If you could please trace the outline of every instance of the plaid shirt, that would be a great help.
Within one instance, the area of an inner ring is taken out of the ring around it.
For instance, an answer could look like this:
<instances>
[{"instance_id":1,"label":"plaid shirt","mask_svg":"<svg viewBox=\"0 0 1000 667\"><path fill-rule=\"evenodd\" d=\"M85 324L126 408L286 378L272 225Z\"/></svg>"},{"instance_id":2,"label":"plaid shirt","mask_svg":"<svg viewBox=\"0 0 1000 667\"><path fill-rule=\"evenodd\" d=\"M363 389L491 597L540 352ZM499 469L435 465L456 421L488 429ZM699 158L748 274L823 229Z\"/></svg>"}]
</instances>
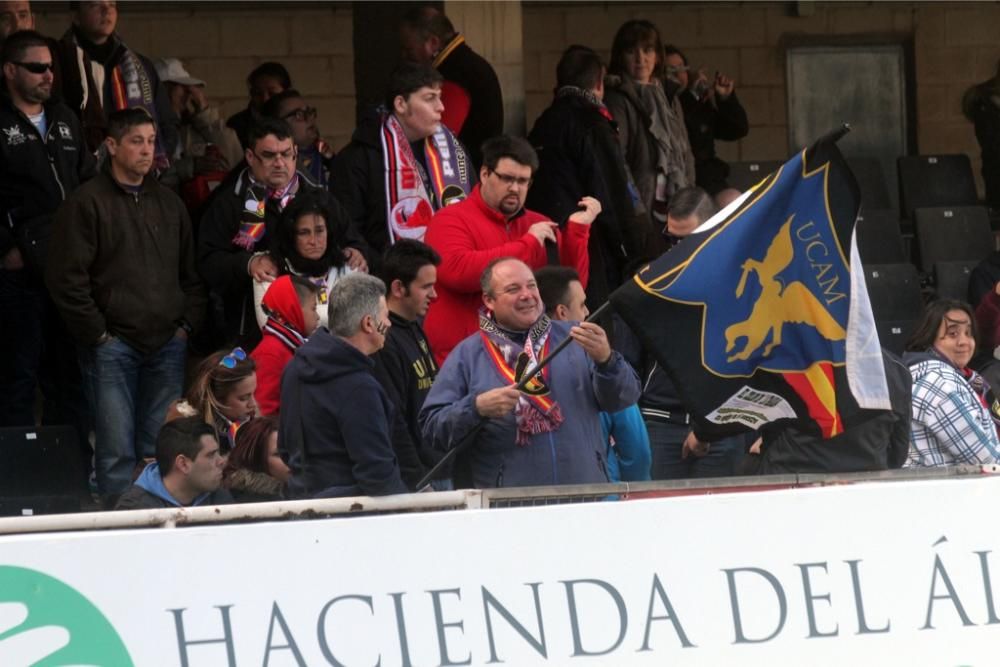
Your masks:
<instances>
[{"instance_id":1,"label":"plaid shirt","mask_svg":"<svg viewBox=\"0 0 1000 667\"><path fill-rule=\"evenodd\" d=\"M1000 463L1000 443L996 429L988 411L960 373L943 361L927 360L912 366L910 370L913 379L912 398L911 447L905 467L987 463Z\"/></svg>"}]
</instances>

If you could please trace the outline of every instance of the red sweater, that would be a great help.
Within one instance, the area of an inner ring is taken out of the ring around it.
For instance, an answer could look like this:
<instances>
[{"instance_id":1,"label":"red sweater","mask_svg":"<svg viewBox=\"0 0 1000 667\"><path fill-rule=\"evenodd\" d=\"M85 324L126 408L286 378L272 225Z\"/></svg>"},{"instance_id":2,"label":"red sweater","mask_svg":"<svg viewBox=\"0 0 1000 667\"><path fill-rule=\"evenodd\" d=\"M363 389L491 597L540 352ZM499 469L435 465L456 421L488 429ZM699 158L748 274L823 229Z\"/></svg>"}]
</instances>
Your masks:
<instances>
[{"instance_id":1,"label":"red sweater","mask_svg":"<svg viewBox=\"0 0 1000 667\"><path fill-rule=\"evenodd\" d=\"M426 233L425 241L441 255L442 260L437 272L437 300L432 303L423 326L439 368L453 348L466 337L478 330L478 310L483 304L479 277L491 260L502 257L519 258L535 270L547 264L547 252L533 235L528 234L528 229L536 222L549 220L545 215L524 209L510 220L483 202L478 184L467 200L440 209L433 217ZM557 232L560 263L576 269L585 288L587 284L589 265L587 246L591 225L567 223L565 232Z\"/></svg>"}]
</instances>

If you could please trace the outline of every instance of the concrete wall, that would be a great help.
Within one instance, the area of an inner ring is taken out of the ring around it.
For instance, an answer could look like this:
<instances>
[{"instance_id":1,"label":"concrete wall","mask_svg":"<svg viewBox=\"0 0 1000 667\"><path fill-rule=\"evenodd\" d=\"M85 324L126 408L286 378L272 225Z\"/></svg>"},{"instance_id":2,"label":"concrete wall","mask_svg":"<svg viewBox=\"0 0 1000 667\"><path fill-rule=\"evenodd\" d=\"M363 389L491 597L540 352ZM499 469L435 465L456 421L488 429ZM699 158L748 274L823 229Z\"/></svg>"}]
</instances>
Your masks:
<instances>
[{"instance_id":1,"label":"concrete wall","mask_svg":"<svg viewBox=\"0 0 1000 667\"><path fill-rule=\"evenodd\" d=\"M220 3L167 3L130 7L128 3L119 3L119 32L130 47L151 58L171 56L182 58L193 76L206 80L209 98L221 107L226 117L247 105L246 75L258 64L268 60L279 60L288 68L295 86L319 112L319 124L327 141L337 148L346 144L354 127L354 82L351 8L348 3L280 6L273 4L242 3L220 8ZM33 2L37 29L48 35L59 37L71 23L65 2L53 3Z\"/></svg>"},{"instance_id":2,"label":"concrete wall","mask_svg":"<svg viewBox=\"0 0 1000 667\"><path fill-rule=\"evenodd\" d=\"M635 3L525 3L523 7L526 115L528 127L549 102L555 81L555 66L562 50L572 42L588 45L609 56L614 32L629 18L645 18L657 24L665 40L682 48L694 66L702 65L731 74L737 81L737 91L747 110L752 130L744 140L730 144L719 142L720 153L729 160L785 158L788 148L787 107L783 39L796 33L823 36L896 33L912 36L915 59L917 150L922 153L965 152L972 156L977 177L979 169L978 148L971 125L960 114L961 93L970 85L993 75L1000 52L1000 5L993 3L934 2L922 3L869 2L844 3L776 2L639 4ZM808 16L791 15L800 6Z\"/></svg>"},{"instance_id":3,"label":"concrete wall","mask_svg":"<svg viewBox=\"0 0 1000 667\"><path fill-rule=\"evenodd\" d=\"M764 159L785 157L788 143L783 39L795 34L824 36L898 32L912 37L915 57L917 148L920 152L966 152L974 159L978 177L978 149L971 126L962 118L958 104L965 88L992 75L1000 54L1000 3L783 2L692 3L480 3L449 0L445 7L474 48L492 61L498 72L507 102L509 131L524 131L550 101L558 55L570 43L588 44L607 55L615 29L628 18L646 17L659 26L665 39L683 48L692 62L734 75L751 123L751 134L740 142L719 145L726 159ZM347 142L354 125L354 88L351 3L228 4L214 3L120 4L120 32L133 49L152 57L175 55L185 60L193 75L206 79L210 95L228 115L246 104L245 76L256 64L273 58L288 65L295 84L320 111L320 125L331 144L338 147ZM59 36L70 23L64 3L35 2L39 30ZM792 16L794 8L802 8L808 16Z\"/></svg>"}]
</instances>

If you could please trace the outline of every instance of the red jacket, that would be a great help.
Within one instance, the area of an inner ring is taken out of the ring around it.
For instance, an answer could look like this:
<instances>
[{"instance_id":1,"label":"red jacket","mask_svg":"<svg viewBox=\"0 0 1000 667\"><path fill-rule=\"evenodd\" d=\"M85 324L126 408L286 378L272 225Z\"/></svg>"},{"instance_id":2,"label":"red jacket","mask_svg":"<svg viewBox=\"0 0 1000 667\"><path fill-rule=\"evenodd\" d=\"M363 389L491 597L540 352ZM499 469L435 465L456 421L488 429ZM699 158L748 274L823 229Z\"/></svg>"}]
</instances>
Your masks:
<instances>
[{"instance_id":1,"label":"red jacket","mask_svg":"<svg viewBox=\"0 0 1000 667\"><path fill-rule=\"evenodd\" d=\"M286 365L291 361L295 350L304 340L301 333L304 329L304 318L301 305L289 276L285 275L276 279L263 296L262 304L271 314L264 326L262 339L250 355L256 363L257 387L254 395L260 415L270 415L279 413L281 380Z\"/></svg>"},{"instance_id":2,"label":"red jacket","mask_svg":"<svg viewBox=\"0 0 1000 667\"><path fill-rule=\"evenodd\" d=\"M527 233L534 223L550 219L544 215L524 209L508 221L502 213L487 206L477 185L467 200L439 210L433 217L426 233L425 241L441 255L442 260L437 272L437 298L430 308L423 326L439 368L453 348L466 337L478 330L478 310L483 305L479 278L489 262L499 257L514 257L522 260L534 270L547 265L547 253L535 237ZM557 232L560 263L576 269L585 288L587 284L589 266L587 250L590 225L567 223L565 231Z\"/></svg>"}]
</instances>

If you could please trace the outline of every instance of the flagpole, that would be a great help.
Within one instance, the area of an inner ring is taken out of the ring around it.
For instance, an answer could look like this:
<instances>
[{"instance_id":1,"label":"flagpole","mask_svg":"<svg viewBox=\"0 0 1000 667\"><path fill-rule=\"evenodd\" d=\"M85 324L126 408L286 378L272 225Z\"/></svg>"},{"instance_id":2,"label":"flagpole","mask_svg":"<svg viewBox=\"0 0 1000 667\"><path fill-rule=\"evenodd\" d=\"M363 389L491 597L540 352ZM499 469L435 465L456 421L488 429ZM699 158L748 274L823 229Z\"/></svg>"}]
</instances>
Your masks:
<instances>
[{"instance_id":1,"label":"flagpole","mask_svg":"<svg viewBox=\"0 0 1000 667\"><path fill-rule=\"evenodd\" d=\"M479 420L472 429L466 433L456 445L447 451L444 457L433 466L416 485L417 491L423 491L437 472L453 459L456 455L470 444L489 419L481 415ZM568 335L540 361L532 370L525 372L515 387L519 391L523 391L532 378L536 376L563 350L574 340ZM586 318L585 322L594 322L612 306L608 300Z\"/></svg>"}]
</instances>

